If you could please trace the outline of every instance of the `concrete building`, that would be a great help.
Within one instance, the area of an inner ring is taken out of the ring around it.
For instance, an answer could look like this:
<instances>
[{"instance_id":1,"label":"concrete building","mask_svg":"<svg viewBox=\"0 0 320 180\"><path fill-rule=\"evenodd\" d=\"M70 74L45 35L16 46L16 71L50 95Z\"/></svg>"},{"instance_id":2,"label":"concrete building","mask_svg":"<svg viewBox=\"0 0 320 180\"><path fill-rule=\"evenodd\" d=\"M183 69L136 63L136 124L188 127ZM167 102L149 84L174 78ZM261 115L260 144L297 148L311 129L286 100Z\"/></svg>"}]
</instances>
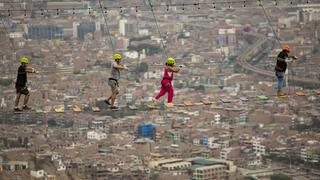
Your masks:
<instances>
[{"instance_id":1,"label":"concrete building","mask_svg":"<svg viewBox=\"0 0 320 180\"><path fill-rule=\"evenodd\" d=\"M18 171L23 170L28 168L29 166L27 161L10 161L3 166L6 167L6 169L10 170L11 171Z\"/></svg>"},{"instance_id":2,"label":"concrete building","mask_svg":"<svg viewBox=\"0 0 320 180\"><path fill-rule=\"evenodd\" d=\"M84 40L86 35L87 34L89 33L94 34L96 30L96 27L95 22L83 22L79 23L75 22L74 24L73 22L73 36L80 39L80 40Z\"/></svg>"},{"instance_id":3,"label":"concrete building","mask_svg":"<svg viewBox=\"0 0 320 180\"><path fill-rule=\"evenodd\" d=\"M31 169L30 174L31 176L35 178L41 178L45 176L45 171L44 170L32 171Z\"/></svg>"},{"instance_id":4,"label":"concrete building","mask_svg":"<svg viewBox=\"0 0 320 180\"><path fill-rule=\"evenodd\" d=\"M301 160L302 160L306 162L310 162L315 163L319 162L320 156L319 152L316 151L318 150L311 148L303 148L302 150L301 148L300 156Z\"/></svg>"},{"instance_id":5,"label":"concrete building","mask_svg":"<svg viewBox=\"0 0 320 180\"><path fill-rule=\"evenodd\" d=\"M195 180L218 180L225 179L227 178L226 167L226 166L219 164L215 165L205 166L199 167L195 167L193 170L193 174L192 179Z\"/></svg>"},{"instance_id":6,"label":"concrete building","mask_svg":"<svg viewBox=\"0 0 320 180\"><path fill-rule=\"evenodd\" d=\"M211 159L201 159L191 160L192 164L191 168L192 172L192 179L197 180L212 180L231 179L235 179L236 166L234 165L232 161L228 161L219 159L209 158Z\"/></svg>"},{"instance_id":7,"label":"concrete building","mask_svg":"<svg viewBox=\"0 0 320 180\"><path fill-rule=\"evenodd\" d=\"M124 96L127 104L128 103L129 103L133 101L133 97L132 93L128 93L124 94Z\"/></svg>"},{"instance_id":8,"label":"concrete building","mask_svg":"<svg viewBox=\"0 0 320 180\"><path fill-rule=\"evenodd\" d=\"M7 107L6 102L5 104L5 99L3 98L1 98L1 102L0 107L3 108Z\"/></svg>"},{"instance_id":9,"label":"concrete building","mask_svg":"<svg viewBox=\"0 0 320 180\"><path fill-rule=\"evenodd\" d=\"M252 140L253 150L255 154L256 152L256 155L265 155L266 153L266 148L265 146L261 144L261 139L256 137L253 137Z\"/></svg>"},{"instance_id":10,"label":"concrete building","mask_svg":"<svg viewBox=\"0 0 320 180\"><path fill-rule=\"evenodd\" d=\"M208 147L211 149L216 149L222 147L216 142L218 139L219 138L211 137L209 138L208 139Z\"/></svg>"},{"instance_id":11,"label":"concrete building","mask_svg":"<svg viewBox=\"0 0 320 180\"><path fill-rule=\"evenodd\" d=\"M73 74L74 71L74 67L72 65L66 66L68 65L64 65L60 63L59 63L56 68L57 72L63 74Z\"/></svg>"},{"instance_id":12,"label":"concrete building","mask_svg":"<svg viewBox=\"0 0 320 180\"><path fill-rule=\"evenodd\" d=\"M56 180L56 176L54 175L46 175L46 180Z\"/></svg>"},{"instance_id":13,"label":"concrete building","mask_svg":"<svg viewBox=\"0 0 320 180\"><path fill-rule=\"evenodd\" d=\"M96 131L91 131L87 132L87 139L94 140L100 140L105 139L107 138L107 134L102 132Z\"/></svg>"},{"instance_id":14,"label":"concrete building","mask_svg":"<svg viewBox=\"0 0 320 180\"><path fill-rule=\"evenodd\" d=\"M119 31L120 35L125 36L127 36L131 34L136 32L136 26L133 21L129 21L126 19L121 19L119 22Z\"/></svg>"},{"instance_id":15,"label":"concrete building","mask_svg":"<svg viewBox=\"0 0 320 180\"><path fill-rule=\"evenodd\" d=\"M306 23L308 22L320 20L320 12L319 8L306 7L304 8L303 8L297 12L297 20L298 22L302 22Z\"/></svg>"},{"instance_id":16,"label":"concrete building","mask_svg":"<svg viewBox=\"0 0 320 180\"><path fill-rule=\"evenodd\" d=\"M63 28L55 25L30 24L31 25L27 25L26 30L27 28L27 37L30 39L46 39L50 40L55 39L63 39L64 37L64 35Z\"/></svg>"},{"instance_id":17,"label":"concrete building","mask_svg":"<svg viewBox=\"0 0 320 180\"><path fill-rule=\"evenodd\" d=\"M223 148L222 150L221 148L220 155L220 159L224 159L224 160L228 159L228 154L231 152L232 148Z\"/></svg>"},{"instance_id":18,"label":"concrete building","mask_svg":"<svg viewBox=\"0 0 320 180\"><path fill-rule=\"evenodd\" d=\"M214 117L214 124L220 124L221 122L221 115L219 114L215 114Z\"/></svg>"},{"instance_id":19,"label":"concrete building","mask_svg":"<svg viewBox=\"0 0 320 180\"><path fill-rule=\"evenodd\" d=\"M235 27L230 29L219 29L218 34L218 42L219 46L223 47L226 46L232 46L237 44L236 31Z\"/></svg>"},{"instance_id":20,"label":"concrete building","mask_svg":"<svg viewBox=\"0 0 320 180\"><path fill-rule=\"evenodd\" d=\"M107 125L102 121L92 121L91 126L92 129L97 130L103 130L107 129Z\"/></svg>"},{"instance_id":21,"label":"concrete building","mask_svg":"<svg viewBox=\"0 0 320 180\"><path fill-rule=\"evenodd\" d=\"M161 165L163 166L161 168L164 170L173 171L175 170L186 169L190 167L191 167L191 162L182 161L182 162L173 163Z\"/></svg>"},{"instance_id":22,"label":"concrete building","mask_svg":"<svg viewBox=\"0 0 320 180\"><path fill-rule=\"evenodd\" d=\"M23 36L23 32L13 32L15 33L11 33L10 32L9 37L14 39L17 38L22 38Z\"/></svg>"},{"instance_id":23,"label":"concrete building","mask_svg":"<svg viewBox=\"0 0 320 180\"><path fill-rule=\"evenodd\" d=\"M181 138L179 132L172 132L171 135L172 140L173 144L179 144L181 140Z\"/></svg>"},{"instance_id":24,"label":"concrete building","mask_svg":"<svg viewBox=\"0 0 320 180\"><path fill-rule=\"evenodd\" d=\"M152 161L150 161L148 167L153 169L157 168L161 168L163 165L176 163L183 162L183 159L177 159L173 158L171 159L164 159Z\"/></svg>"},{"instance_id":25,"label":"concrete building","mask_svg":"<svg viewBox=\"0 0 320 180\"><path fill-rule=\"evenodd\" d=\"M65 171L66 169L66 167L62 161L63 160L59 160L58 163L57 171Z\"/></svg>"},{"instance_id":26,"label":"concrete building","mask_svg":"<svg viewBox=\"0 0 320 180\"><path fill-rule=\"evenodd\" d=\"M119 33L123 36L125 36L126 32L125 30L125 26L127 22L127 20L125 19L121 19L119 22Z\"/></svg>"},{"instance_id":27,"label":"concrete building","mask_svg":"<svg viewBox=\"0 0 320 180\"><path fill-rule=\"evenodd\" d=\"M81 24L78 22L73 22L73 36L74 38L78 38L78 26Z\"/></svg>"}]
</instances>

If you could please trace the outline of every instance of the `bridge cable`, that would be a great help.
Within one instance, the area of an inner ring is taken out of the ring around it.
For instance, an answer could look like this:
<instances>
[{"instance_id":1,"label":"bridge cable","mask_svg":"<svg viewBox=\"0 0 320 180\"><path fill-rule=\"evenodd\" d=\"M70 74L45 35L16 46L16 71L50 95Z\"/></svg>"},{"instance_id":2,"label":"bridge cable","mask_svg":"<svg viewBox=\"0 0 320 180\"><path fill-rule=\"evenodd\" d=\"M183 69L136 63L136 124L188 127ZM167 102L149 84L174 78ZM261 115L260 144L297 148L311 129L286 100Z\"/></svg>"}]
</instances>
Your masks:
<instances>
[{"instance_id":1,"label":"bridge cable","mask_svg":"<svg viewBox=\"0 0 320 180\"><path fill-rule=\"evenodd\" d=\"M148 0L149 5L152 13L153 17L156 27L157 30L160 37L161 43L163 49L162 53L163 57L167 58L168 56L168 54L162 38L160 30L157 19L154 12L153 7L153 6L150 0Z\"/></svg>"},{"instance_id":2,"label":"bridge cable","mask_svg":"<svg viewBox=\"0 0 320 180\"><path fill-rule=\"evenodd\" d=\"M105 22L107 35L109 40L109 42L111 46L113 54L115 54L115 48L113 42L112 44L112 39L110 33L108 24L107 20L107 16L106 18L104 11L103 13L103 8L101 2L101 0L98 0L101 11L101 13L103 17Z\"/></svg>"}]
</instances>

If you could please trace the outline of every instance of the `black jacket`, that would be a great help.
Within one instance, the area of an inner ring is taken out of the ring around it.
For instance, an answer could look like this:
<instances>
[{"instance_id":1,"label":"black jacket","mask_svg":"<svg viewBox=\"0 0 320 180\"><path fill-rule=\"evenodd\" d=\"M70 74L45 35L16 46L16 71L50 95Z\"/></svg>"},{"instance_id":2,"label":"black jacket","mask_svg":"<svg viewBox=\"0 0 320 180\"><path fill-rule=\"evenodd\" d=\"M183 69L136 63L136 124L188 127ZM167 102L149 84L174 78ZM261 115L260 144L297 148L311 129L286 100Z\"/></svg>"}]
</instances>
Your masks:
<instances>
[{"instance_id":1,"label":"black jacket","mask_svg":"<svg viewBox=\"0 0 320 180\"><path fill-rule=\"evenodd\" d=\"M281 72L285 72L287 68L287 64L285 60L289 57L287 52L283 51L281 52L280 52L277 58L276 67L275 65L275 70Z\"/></svg>"}]
</instances>

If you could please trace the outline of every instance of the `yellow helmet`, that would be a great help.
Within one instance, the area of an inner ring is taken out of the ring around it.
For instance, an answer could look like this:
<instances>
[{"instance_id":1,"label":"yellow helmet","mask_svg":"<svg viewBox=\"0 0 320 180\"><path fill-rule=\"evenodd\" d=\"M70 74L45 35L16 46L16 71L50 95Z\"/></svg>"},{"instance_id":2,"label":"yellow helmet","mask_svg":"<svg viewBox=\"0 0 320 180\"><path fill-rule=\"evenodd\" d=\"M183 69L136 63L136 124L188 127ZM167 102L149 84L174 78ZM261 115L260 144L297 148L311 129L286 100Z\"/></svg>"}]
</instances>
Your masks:
<instances>
[{"instance_id":1,"label":"yellow helmet","mask_svg":"<svg viewBox=\"0 0 320 180\"><path fill-rule=\"evenodd\" d=\"M23 63L29 63L29 59L24 57L20 59L20 62Z\"/></svg>"},{"instance_id":2,"label":"yellow helmet","mask_svg":"<svg viewBox=\"0 0 320 180\"><path fill-rule=\"evenodd\" d=\"M172 65L175 64L175 59L170 57L169 57L166 62L168 65Z\"/></svg>"},{"instance_id":3,"label":"yellow helmet","mask_svg":"<svg viewBox=\"0 0 320 180\"><path fill-rule=\"evenodd\" d=\"M118 60L122 59L121 55L119 54L115 54L113 57L114 60Z\"/></svg>"}]
</instances>

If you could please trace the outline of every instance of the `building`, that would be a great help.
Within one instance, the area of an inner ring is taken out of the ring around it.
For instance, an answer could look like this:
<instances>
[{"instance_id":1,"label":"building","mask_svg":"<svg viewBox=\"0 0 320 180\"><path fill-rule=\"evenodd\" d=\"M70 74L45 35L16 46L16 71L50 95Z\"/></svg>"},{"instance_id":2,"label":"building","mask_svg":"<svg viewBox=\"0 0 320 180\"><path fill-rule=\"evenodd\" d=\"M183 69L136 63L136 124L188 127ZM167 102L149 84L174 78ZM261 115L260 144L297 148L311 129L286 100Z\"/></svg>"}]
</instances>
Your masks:
<instances>
[{"instance_id":1,"label":"building","mask_svg":"<svg viewBox=\"0 0 320 180\"><path fill-rule=\"evenodd\" d=\"M266 148L265 146L261 144L261 140L262 139L253 137L252 140L253 150L255 154L256 152L256 155L265 155L266 153Z\"/></svg>"},{"instance_id":2,"label":"building","mask_svg":"<svg viewBox=\"0 0 320 180\"><path fill-rule=\"evenodd\" d=\"M91 131L87 132L87 139L96 140L100 140L105 139L107 138L107 134L102 132L96 131Z\"/></svg>"},{"instance_id":3,"label":"building","mask_svg":"<svg viewBox=\"0 0 320 180\"><path fill-rule=\"evenodd\" d=\"M297 12L297 21L300 22L305 22L303 23L314 21L320 20L320 15L319 15L320 10L318 8L314 8L310 7L311 8L306 7L304 8L303 8Z\"/></svg>"},{"instance_id":4,"label":"building","mask_svg":"<svg viewBox=\"0 0 320 180\"><path fill-rule=\"evenodd\" d=\"M81 118L81 116L76 122L75 120L72 126L72 127L76 129L82 129L80 130L88 129L89 125L89 123L85 118Z\"/></svg>"},{"instance_id":5,"label":"building","mask_svg":"<svg viewBox=\"0 0 320 180\"><path fill-rule=\"evenodd\" d=\"M48 9L66 9L79 8L77 9L82 8L84 8L89 4L85 2L79 2L75 1L67 2L60 1L58 2L47 2L46 4Z\"/></svg>"},{"instance_id":6,"label":"building","mask_svg":"<svg viewBox=\"0 0 320 180\"><path fill-rule=\"evenodd\" d=\"M221 147L221 145L216 142L218 139L219 138L211 137L209 138L208 139L208 147L211 149L216 149Z\"/></svg>"},{"instance_id":7,"label":"building","mask_svg":"<svg viewBox=\"0 0 320 180\"><path fill-rule=\"evenodd\" d=\"M190 167L191 167L191 162L183 161L181 162L179 162L167 164L162 165L161 168L164 170L173 171L182 169L186 169Z\"/></svg>"},{"instance_id":8,"label":"building","mask_svg":"<svg viewBox=\"0 0 320 180\"><path fill-rule=\"evenodd\" d=\"M31 176L35 178L40 178L44 177L45 173L45 171L44 170L32 171L31 169L30 174Z\"/></svg>"},{"instance_id":9,"label":"building","mask_svg":"<svg viewBox=\"0 0 320 180\"><path fill-rule=\"evenodd\" d=\"M28 26L27 24L26 30L27 38L30 39L46 39L50 40L55 39L63 39L64 37L64 32L62 27L60 27L53 25L39 25L29 24Z\"/></svg>"},{"instance_id":10,"label":"building","mask_svg":"<svg viewBox=\"0 0 320 180\"><path fill-rule=\"evenodd\" d=\"M5 168L2 168L10 171L18 171L27 169L29 166L28 167L28 162L26 161L9 161L9 162L4 164L3 167Z\"/></svg>"},{"instance_id":11,"label":"building","mask_svg":"<svg viewBox=\"0 0 320 180\"><path fill-rule=\"evenodd\" d=\"M320 154L317 150L318 149L308 148L303 148L302 150L301 148L300 156L301 160L305 161L306 162L318 163L319 162Z\"/></svg>"},{"instance_id":12,"label":"building","mask_svg":"<svg viewBox=\"0 0 320 180\"><path fill-rule=\"evenodd\" d=\"M125 26L127 22L127 20L125 19L121 19L119 22L119 33L124 36L125 36L126 32L125 34Z\"/></svg>"},{"instance_id":13,"label":"building","mask_svg":"<svg viewBox=\"0 0 320 180\"><path fill-rule=\"evenodd\" d=\"M121 19L119 22L119 31L120 35L125 36L127 36L131 34L137 33L136 23L135 25L134 22L130 21L129 21L126 19Z\"/></svg>"},{"instance_id":14,"label":"building","mask_svg":"<svg viewBox=\"0 0 320 180\"><path fill-rule=\"evenodd\" d=\"M236 31L236 29L235 28L232 28L228 29L219 29L218 36L218 42L219 46L223 47L226 46L233 46L237 44Z\"/></svg>"},{"instance_id":15,"label":"building","mask_svg":"<svg viewBox=\"0 0 320 180\"><path fill-rule=\"evenodd\" d=\"M181 140L181 138L179 132L173 132L171 133L172 143L175 144L179 144Z\"/></svg>"},{"instance_id":16,"label":"building","mask_svg":"<svg viewBox=\"0 0 320 180\"><path fill-rule=\"evenodd\" d=\"M228 159L228 154L231 152L232 148L223 148L222 150L221 148L220 155L220 159L224 159L224 160Z\"/></svg>"},{"instance_id":17,"label":"building","mask_svg":"<svg viewBox=\"0 0 320 180\"><path fill-rule=\"evenodd\" d=\"M126 102L127 103L131 103L133 101L133 97L132 93L128 93L124 94L124 95Z\"/></svg>"},{"instance_id":18,"label":"building","mask_svg":"<svg viewBox=\"0 0 320 180\"><path fill-rule=\"evenodd\" d=\"M78 26L81 24L78 22L73 22L73 36L74 38L78 38Z\"/></svg>"},{"instance_id":19,"label":"building","mask_svg":"<svg viewBox=\"0 0 320 180\"><path fill-rule=\"evenodd\" d=\"M126 49L129 45L130 43L128 38L122 37L118 37L116 40L116 46L117 48L126 50Z\"/></svg>"},{"instance_id":20,"label":"building","mask_svg":"<svg viewBox=\"0 0 320 180\"><path fill-rule=\"evenodd\" d=\"M85 39L85 35L89 33L92 33L94 36L95 30L96 32L96 27L95 22L84 22L80 23L74 23L73 26L73 36L80 39L80 40L84 40Z\"/></svg>"},{"instance_id":21,"label":"building","mask_svg":"<svg viewBox=\"0 0 320 180\"><path fill-rule=\"evenodd\" d=\"M19 38L23 38L23 33L21 32L12 32L14 33L11 33L10 32L9 37L14 39Z\"/></svg>"},{"instance_id":22,"label":"building","mask_svg":"<svg viewBox=\"0 0 320 180\"><path fill-rule=\"evenodd\" d=\"M221 115L219 114L215 114L214 117L214 119L212 123L210 124L212 125L216 124L220 124L221 122Z\"/></svg>"},{"instance_id":23,"label":"building","mask_svg":"<svg viewBox=\"0 0 320 180\"><path fill-rule=\"evenodd\" d=\"M107 125L102 121L92 121L91 126L92 129L97 130L106 130L107 129Z\"/></svg>"},{"instance_id":24,"label":"building","mask_svg":"<svg viewBox=\"0 0 320 180\"><path fill-rule=\"evenodd\" d=\"M46 175L46 180L56 180L56 176L54 175Z\"/></svg>"},{"instance_id":25,"label":"building","mask_svg":"<svg viewBox=\"0 0 320 180\"><path fill-rule=\"evenodd\" d=\"M154 140L156 139L156 127L152 124L139 124L138 127L138 137L141 138L148 138Z\"/></svg>"},{"instance_id":26,"label":"building","mask_svg":"<svg viewBox=\"0 0 320 180\"><path fill-rule=\"evenodd\" d=\"M203 135L202 140L202 145L204 146L208 146L208 135L204 134L206 135Z\"/></svg>"},{"instance_id":27,"label":"building","mask_svg":"<svg viewBox=\"0 0 320 180\"><path fill-rule=\"evenodd\" d=\"M227 161L219 159L209 158L211 159L201 159L191 160L192 164L191 168L192 172L192 179L195 180L215 180L230 179L234 179L231 177L235 177L236 167L233 163L232 161Z\"/></svg>"},{"instance_id":28,"label":"building","mask_svg":"<svg viewBox=\"0 0 320 180\"><path fill-rule=\"evenodd\" d=\"M169 159L163 159L154 161L150 161L148 167L154 169L161 169L161 167L168 164L172 164L179 163L183 162L183 159L180 159L173 158Z\"/></svg>"},{"instance_id":29,"label":"building","mask_svg":"<svg viewBox=\"0 0 320 180\"><path fill-rule=\"evenodd\" d=\"M58 73L65 74L73 74L74 70L74 68L71 64L71 66L67 66L60 63L59 63L56 68L56 70Z\"/></svg>"},{"instance_id":30,"label":"building","mask_svg":"<svg viewBox=\"0 0 320 180\"><path fill-rule=\"evenodd\" d=\"M65 171L66 169L66 167L62 161L63 160L59 160L58 162L57 171Z\"/></svg>"},{"instance_id":31,"label":"building","mask_svg":"<svg viewBox=\"0 0 320 180\"><path fill-rule=\"evenodd\" d=\"M191 62L194 63L200 63L204 61L204 58L200 55L192 54L191 58Z\"/></svg>"},{"instance_id":32,"label":"building","mask_svg":"<svg viewBox=\"0 0 320 180\"><path fill-rule=\"evenodd\" d=\"M169 159L162 159L149 162L149 168L161 171L161 173L180 172L187 171L191 173L192 179L199 180L214 180L229 179L233 179L236 171L236 166L234 166L232 161L227 161L219 159L212 159L214 158L208 159L197 158L185 159L180 159L173 158ZM177 173L172 173L175 174Z\"/></svg>"},{"instance_id":33,"label":"building","mask_svg":"<svg viewBox=\"0 0 320 180\"><path fill-rule=\"evenodd\" d=\"M226 166L219 164L215 165L214 165L195 167L193 170L193 174L192 179L195 180L217 180L226 179L227 177L227 173L225 172L226 170Z\"/></svg>"},{"instance_id":34,"label":"building","mask_svg":"<svg viewBox=\"0 0 320 180\"><path fill-rule=\"evenodd\" d=\"M5 99L3 98L1 98L1 102L0 107L3 108L7 107L6 102L5 104Z\"/></svg>"},{"instance_id":35,"label":"building","mask_svg":"<svg viewBox=\"0 0 320 180\"><path fill-rule=\"evenodd\" d=\"M121 120L117 120L119 121L112 122L109 126L109 132L112 133L120 133L125 131L128 132L134 133L134 123L131 122L133 121L126 120L128 121Z\"/></svg>"},{"instance_id":36,"label":"building","mask_svg":"<svg viewBox=\"0 0 320 180\"><path fill-rule=\"evenodd\" d=\"M196 138L194 138L193 141L193 145L200 145L200 139Z\"/></svg>"}]
</instances>

